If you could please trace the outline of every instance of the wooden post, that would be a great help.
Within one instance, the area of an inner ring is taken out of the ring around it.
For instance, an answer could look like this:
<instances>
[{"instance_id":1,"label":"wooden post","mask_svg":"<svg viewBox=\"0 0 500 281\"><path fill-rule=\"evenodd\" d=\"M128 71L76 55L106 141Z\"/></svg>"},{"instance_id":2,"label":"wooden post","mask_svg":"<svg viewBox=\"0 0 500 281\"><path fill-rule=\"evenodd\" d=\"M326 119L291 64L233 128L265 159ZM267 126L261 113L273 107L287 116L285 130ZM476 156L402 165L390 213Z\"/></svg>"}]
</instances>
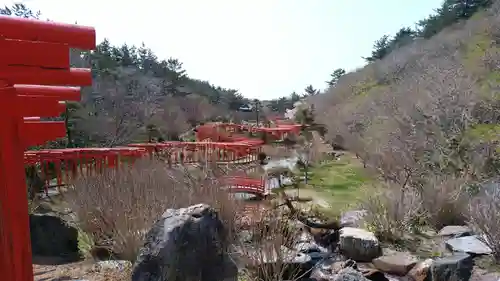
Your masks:
<instances>
[{"instance_id":1,"label":"wooden post","mask_svg":"<svg viewBox=\"0 0 500 281\"><path fill-rule=\"evenodd\" d=\"M33 280L32 260L29 229L28 214L27 191L26 187L23 160L23 150L20 131L19 133L22 117L17 113L16 94L13 87L9 87L4 83L0 93L1 104L0 115L1 124L0 129L0 229L0 271L2 274L2 279L10 281L29 281Z\"/></svg>"}]
</instances>

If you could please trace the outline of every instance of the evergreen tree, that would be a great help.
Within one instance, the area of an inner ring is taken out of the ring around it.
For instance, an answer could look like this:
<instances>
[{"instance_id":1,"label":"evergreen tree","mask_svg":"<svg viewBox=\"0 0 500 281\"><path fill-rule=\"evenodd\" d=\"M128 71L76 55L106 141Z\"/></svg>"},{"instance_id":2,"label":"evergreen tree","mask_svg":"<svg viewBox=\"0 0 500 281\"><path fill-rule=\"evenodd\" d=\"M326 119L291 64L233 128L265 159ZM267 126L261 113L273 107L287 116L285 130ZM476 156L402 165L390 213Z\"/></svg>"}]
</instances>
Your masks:
<instances>
[{"instance_id":1,"label":"evergreen tree","mask_svg":"<svg viewBox=\"0 0 500 281\"><path fill-rule=\"evenodd\" d=\"M332 74L330 74L331 78L330 81L327 81L327 84L331 87L335 85L342 76L346 74L346 72L344 69L340 68L337 69L336 68Z\"/></svg>"},{"instance_id":2,"label":"evergreen tree","mask_svg":"<svg viewBox=\"0 0 500 281\"><path fill-rule=\"evenodd\" d=\"M313 96L319 93L319 91L315 89L314 88L312 85L308 85L304 90L305 94L309 96Z\"/></svg>"}]
</instances>

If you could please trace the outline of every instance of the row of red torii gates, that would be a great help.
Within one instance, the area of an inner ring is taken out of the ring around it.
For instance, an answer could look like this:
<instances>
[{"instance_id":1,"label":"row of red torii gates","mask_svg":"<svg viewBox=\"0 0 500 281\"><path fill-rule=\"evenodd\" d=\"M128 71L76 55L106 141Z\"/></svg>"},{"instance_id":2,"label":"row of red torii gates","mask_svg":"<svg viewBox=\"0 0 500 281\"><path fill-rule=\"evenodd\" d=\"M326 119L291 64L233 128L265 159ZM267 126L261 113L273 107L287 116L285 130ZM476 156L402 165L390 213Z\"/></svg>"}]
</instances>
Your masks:
<instances>
[{"instance_id":1,"label":"row of red torii gates","mask_svg":"<svg viewBox=\"0 0 500 281\"><path fill-rule=\"evenodd\" d=\"M220 163L228 163L240 164L258 161L258 156L262 150L263 140L237 136L230 136L223 131L218 131L214 136L204 133L210 131L213 127L220 128L239 126L239 130L248 130L240 125L223 123L221 124L206 124L198 127L197 138L205 141L189 142L171 141L156 143L136 143L121 147L105 148L82 148L48 149L29 151L24 151L24 166L39 166L46 182L45 189L46 193L50 184L50 179L54 176L57 181L57 186L61 186L80 175L89 175L100 172L107 168L118 168L125 163L133 164L137 158L148 156L152 157L162 155L169 164L184 164L197 163L208 160ZM264 177L258 180L239 176L226 178L233 192L248 192L261 196L266 193ZM274 128L278 134L271 130L261 131L267 134L271 134L274 138L283 138L282 132L292 132L299 133L300 126L288 126L285 131L280 127ZM56 175L52 175L49 168L52 164ZM226 142L214 142L213 139L224 139Z\"/></svg>"},{"instance_id":2,"label":"row of red torii gates","mask_svg":"<svg viewBox=\"0 0 500 281\"><path fill-rule=\"evenodd\" d=\"M93 84L90 69L70 68L69 54L70 48L85 50L93 50L96 45L95 32L94 28L26 19L0 16L0 199L0 270L4 281L33 281L32 259L29 226L25 166L40 165L42 169L50 163L55 166L56 177L59 185L67 178L99 172L106 168L118 168L132 164L134 160L169 150L169 161L176 163L183 163L200 161L195 156L201 153L205 159L229 162L245 159L255 161L263 143L261 140L242 137L231 136L230 133L242 129L253 133L258 132L269 134L273 138L280 139L290 133L298 133L301 125L289 125L281 124L274 128L261 128L232 124L204 124L197 129L197 142L171 142L132 144L122 147L104 148L54 149L26 151L28 147L42 145L51 140L65 136L66 130L64 122L58 121L43 121L43 118L60 116L65 110L65 101L80 101L80 87ZM233 177L228 180L228 184L245 187L249 193L263 192L264 184L262 179L252 179L244 177Z\"/></svg>"}]
</instances>

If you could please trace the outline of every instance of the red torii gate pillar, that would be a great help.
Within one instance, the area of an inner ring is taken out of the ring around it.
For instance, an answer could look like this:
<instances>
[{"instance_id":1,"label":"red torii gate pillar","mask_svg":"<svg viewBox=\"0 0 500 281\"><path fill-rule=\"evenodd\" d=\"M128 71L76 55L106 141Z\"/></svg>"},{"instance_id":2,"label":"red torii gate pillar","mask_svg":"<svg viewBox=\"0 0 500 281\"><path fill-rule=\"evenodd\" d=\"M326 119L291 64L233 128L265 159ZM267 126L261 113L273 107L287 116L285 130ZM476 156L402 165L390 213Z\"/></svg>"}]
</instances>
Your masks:
<instances>
[{"instance_id":1,"label":"red torii gate pillar","mask_svg":"<svg viewBox=\"0 0 500 281\"><path fill-rule=\"evenodd\" d=\"M27 195L23 159L23 152L28 146L39 145L56 138L66 136L64 122L44 122L39 119L25 117L49 117L58 116L66 109L59 101L80 100L80 88L54 87L56 85L69 85L82 86L91 84L92 78L89 69L71 69L69 58L70 47L89 50L95 48L95 32L93 28L59 24L48 22L0 16L0 272L4 281L33 281L33 273Z\"/></svg>"}]
</instances>

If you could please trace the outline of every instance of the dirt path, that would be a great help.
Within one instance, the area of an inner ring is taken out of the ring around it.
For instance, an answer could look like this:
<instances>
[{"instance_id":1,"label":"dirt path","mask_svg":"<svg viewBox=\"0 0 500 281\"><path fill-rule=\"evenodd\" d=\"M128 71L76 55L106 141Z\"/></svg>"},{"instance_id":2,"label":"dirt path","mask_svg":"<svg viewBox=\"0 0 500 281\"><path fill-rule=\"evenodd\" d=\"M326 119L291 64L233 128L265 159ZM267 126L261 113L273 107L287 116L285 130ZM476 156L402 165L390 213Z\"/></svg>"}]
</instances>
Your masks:
<instances>
[{"instance_id":1,"label":"dirt path","mask_svg":"<svg viewBox=\"0 0 500 281\"><path fill-rule=\"evenodd\" d=\"M130 276L130 272L129 269L125 270L111 269L98 269L89 261L80 262L61 265L43 265L35 264L33 265L34 279L36 281L54 281L73 280L106 281L118 281L129 280Z\"/></svg>"}]
</instances>

